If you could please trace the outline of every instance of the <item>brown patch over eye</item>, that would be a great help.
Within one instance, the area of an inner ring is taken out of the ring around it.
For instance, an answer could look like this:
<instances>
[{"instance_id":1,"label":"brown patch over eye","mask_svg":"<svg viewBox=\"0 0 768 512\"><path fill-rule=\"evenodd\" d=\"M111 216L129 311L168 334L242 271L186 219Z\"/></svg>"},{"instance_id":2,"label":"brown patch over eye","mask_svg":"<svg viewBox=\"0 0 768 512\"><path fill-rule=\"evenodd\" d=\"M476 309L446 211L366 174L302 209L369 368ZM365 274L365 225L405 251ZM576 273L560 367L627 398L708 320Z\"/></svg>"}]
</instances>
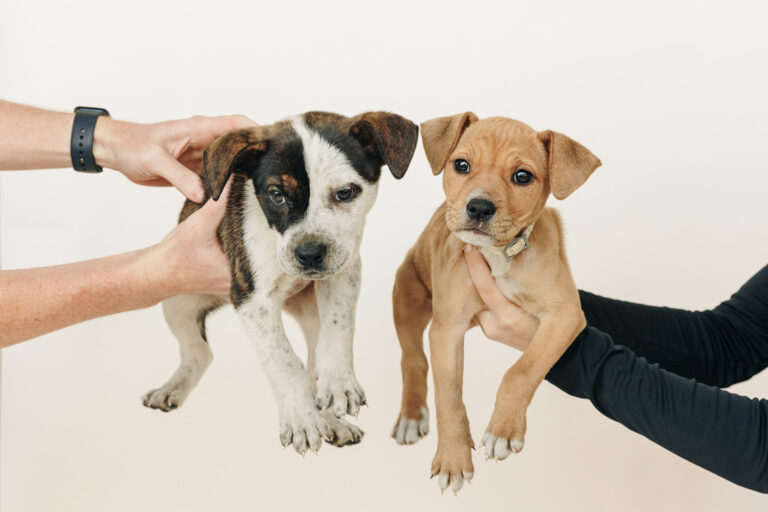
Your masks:
<instances>
[{"instance_id":1,"label":"brown patch over eye","mask_svg":"<svg viewBox=\"0 0 768 512\"><path fill-rule=\"evenodd\" d=\"M271 176L264 181L268 189L273 186L277 187L289 196L293 196L297 194L299 185L295 177L286 174L278 175Z\"/></svg>"}]
</instances>

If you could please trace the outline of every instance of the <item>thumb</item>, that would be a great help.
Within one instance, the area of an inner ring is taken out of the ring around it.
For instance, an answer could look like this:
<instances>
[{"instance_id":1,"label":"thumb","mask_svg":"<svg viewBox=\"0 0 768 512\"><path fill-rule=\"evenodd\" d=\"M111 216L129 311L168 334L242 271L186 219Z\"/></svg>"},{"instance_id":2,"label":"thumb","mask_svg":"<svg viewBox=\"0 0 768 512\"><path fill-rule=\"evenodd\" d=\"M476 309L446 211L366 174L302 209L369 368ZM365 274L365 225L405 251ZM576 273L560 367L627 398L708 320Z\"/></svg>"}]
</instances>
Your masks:
<instances>
[{"instance_id":1,"label":"thumb","mask_svg":"<svg viewBox=\"0 0 768 512\"><path fill-rule=\"evenodd\" d=\"M155 174L164 178L176 188L185 196L192 201L200 204L205 198L203 185L200 176L180 163L171 155L167 153L162 153L162 157L158 158L155 162Z\"/></svg>"},{"instance_id":2,"label":"thumb","mask_svg":"<svg viewBox=\"0 0 768 512\"><path fill-rule=\"evenodd\" d=\"M499 288L483 255L475 248L467 243L464 249L464 254L470 276L479 295L492 312L500 310L509 304L509 301Z\"/></svg>"},{"instance_id":3,"label":"thumb","mask_svg":"<svg viewBox=\"0 0 768 512\"><path fill-rule=\"evenodd\" d=\"M197 213L204 228L212 234L216 233L225 215L227 206L228 198L231 187L232 179L230 178L222 192L221 196L216 201L210 198Z\"/></svg>"}]
</instances>

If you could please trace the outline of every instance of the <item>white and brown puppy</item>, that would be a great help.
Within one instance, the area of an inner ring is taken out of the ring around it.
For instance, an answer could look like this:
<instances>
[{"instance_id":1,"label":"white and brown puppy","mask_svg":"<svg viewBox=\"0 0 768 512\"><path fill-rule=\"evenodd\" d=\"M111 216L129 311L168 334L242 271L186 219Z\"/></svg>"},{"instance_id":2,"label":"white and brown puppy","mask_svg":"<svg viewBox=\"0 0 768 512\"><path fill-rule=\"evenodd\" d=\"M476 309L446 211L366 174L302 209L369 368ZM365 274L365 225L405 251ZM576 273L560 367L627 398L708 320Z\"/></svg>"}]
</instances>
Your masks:
<instances>
[{"instance_id":1,"label":"white and brown puppy","mask_svg":"<svg viewBox=\"0 0 768 512\"><path fill-rule=\"evenodd\" d=\"M503 294L541 322L532 342L516 363L507 371L498 390L494 411L482 440L488 457L500 460L522 449L526 424L526 410L538 385L586 323L566 257L560 221L555 210L544 207L550 193L562 200L585 182L601 163L589 150L562 134L550 131L538 132L520 121L498 117L480 120L470 112L459 115L434 119L421 125L424 148L434 173L444 172L443 183L447 201L440 206L399 269L393 293L394 317L402 350L403 394L401 411L392 436L401 444L411 444L428 432L427 391L427 362L421 337L431 319L429 337L437 413L438 449L432 464L432 475L439 475L439 486L457 491L474 473L471 456L472 440L462 396L464 332L476 324L475 315L485 307L470 280L461 249L467 243L480 247Z\"/></svg>"},{"instance_id":2,"label":"white and brown puppy","mask_svg":"<svg viewBox=\"0 0 768 512\"><path fill-rule=\"evenodd\" d=\"M361 269L359 250L366 215L375 201L382 165L386 165L398 180L405 174L417 144L418 126L406 119L387 112L370 112L350 118L331 113L311 112L273 124L234 131L215 140L204 154L204 179L210 196L217 200L231 175L232 183L225 216L218 233L231 266L232 284L230 298L211 295L181 295L162 303L167 322L180 343L181 364L165 386L147 393L142 402L149 407L167 411L180 407L213 358L206 339L205 318L211 312L231 300L257 350L276 397L279 410L280 440L283 445L292 444L299 453L320 448L323 438L338 446L360 442L362 432L341 417L354 414L367 401L354 373L352 344ZM295 354L285 334L281 317L283 308L297 318L308 344L307 369ZM188 201L181 212L182 221L200 206Z\"/></svg>"}]
</instances>

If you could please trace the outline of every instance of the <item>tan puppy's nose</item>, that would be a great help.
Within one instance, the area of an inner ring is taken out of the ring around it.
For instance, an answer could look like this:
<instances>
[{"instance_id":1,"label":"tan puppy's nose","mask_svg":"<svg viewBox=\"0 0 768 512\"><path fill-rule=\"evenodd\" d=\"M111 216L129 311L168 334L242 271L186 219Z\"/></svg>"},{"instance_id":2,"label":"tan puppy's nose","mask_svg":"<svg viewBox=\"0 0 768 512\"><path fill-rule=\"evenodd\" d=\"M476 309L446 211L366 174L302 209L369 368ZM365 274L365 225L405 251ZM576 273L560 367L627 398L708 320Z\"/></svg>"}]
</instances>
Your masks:
<instances>
[{"instance_id":1,"label":"tan puppy's nose","mask_svg":"<svg viewBox=\"0 0 768 512\"><path fill-rule=\"evenodd\" d=\"M493 217L496 211L496 207L490 200L475 198L468 202L466 208L468 216L471 219L480 222L486 221Z\"/></svg>"}]
</instances>

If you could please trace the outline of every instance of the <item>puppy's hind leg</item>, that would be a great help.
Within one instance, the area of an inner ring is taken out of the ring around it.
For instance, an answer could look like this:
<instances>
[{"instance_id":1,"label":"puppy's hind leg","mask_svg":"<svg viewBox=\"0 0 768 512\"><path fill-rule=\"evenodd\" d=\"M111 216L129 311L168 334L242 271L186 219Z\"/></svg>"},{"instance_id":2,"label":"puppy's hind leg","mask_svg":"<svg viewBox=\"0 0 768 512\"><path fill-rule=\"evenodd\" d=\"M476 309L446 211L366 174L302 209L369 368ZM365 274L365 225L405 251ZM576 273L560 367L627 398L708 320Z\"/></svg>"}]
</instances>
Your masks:
<instances>
[{"instance_id":1,"label":"puppy's hind leg","mask_svg":"<svg viewBox=\"0 0 768 512\"><path fill-rule=\"evenodd\" d=\"M426 402L428 362L423 347L423 333L432 316L432 305L429 292L417 274L410 252L398 270L393 291L393 310L396 329L402 352L401 367L403 382L402 401L400 414L392 432L392 436L398 444L413 444L429 432L429 416Z\"/></svg>"},{"instance_id":2,"label":"puppy's hind leg","mask_svg":"<svg viewBox=\"0 0 768 512\"><path fill-rule=\"evenodd\" d=\"M284 309L297 320L307 343L307 368L309 375L313 377L313 385L316 389L315 368L315 350L317 346L320 324L316 299L314 288L314 284L310 284L298 294L288 300L284 304ZM343 418L338 418L329 411L324 411L323 415L332 431L328 442L338 447L360 443L365 432Z\"/></svg>"},{"instance_id":3,"label":"puppy's hind leg","mask_svg":"<svg viewBox=\"0 0 768 512\"><path fill-rule=\"evenodd\" d=\"M167 383L161 387L147 392L142 399L144 405L154 409L159 409L166 412L178 408L197 384L212 360L212 353L207 342L205 331L205 319L208 314L228 302L220 296L195 294L197 295L180 295L164 301L162 305L165 318L171 330L179 341L181 361L179 366Z\"/></svg>"}]
</instances>

